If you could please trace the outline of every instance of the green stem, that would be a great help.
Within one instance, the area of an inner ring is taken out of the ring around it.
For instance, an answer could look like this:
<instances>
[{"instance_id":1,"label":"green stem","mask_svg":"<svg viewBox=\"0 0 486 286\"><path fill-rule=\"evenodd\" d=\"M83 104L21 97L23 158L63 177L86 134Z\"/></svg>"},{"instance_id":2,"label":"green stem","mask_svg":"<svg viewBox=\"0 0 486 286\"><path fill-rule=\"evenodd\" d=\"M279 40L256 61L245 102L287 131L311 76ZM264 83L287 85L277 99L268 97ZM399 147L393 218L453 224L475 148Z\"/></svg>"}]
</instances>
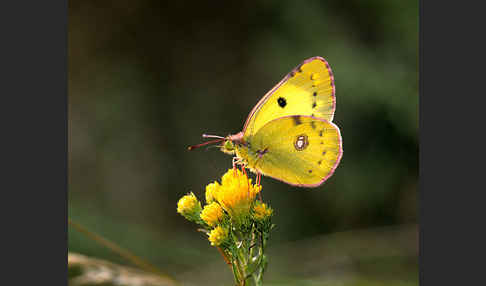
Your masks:
<instances>
[{"instance_id":1,"label":"green stem","mask_svg":"<svg viewBox=\"0 0 486 286\"><path fill-rule=\"evenodd\" d=\"M264 237L264 234L260 232L259 235L260 240L259 257L258 265L253 275L254 281L255 281L255 285L263 285L263 274L265 270L266 264L264 253L266 240Z\"/></svg>"},{"instance_id":2,"label":"green stem","mask_svg":"<svg viewBox=\"0 0 486 286\"><path fill-rule=\"evenodd\" d=\"M263 286L263 276L267 263L265 255L265 251L267 239L267 235L264 230L258 228L254 225L253 225L247 229L239 229L229 228L233 231L230 232L234 243L231 248L232 257L231 262L235 281L238 286Z\"/></svg>"},{"instance_id":3,"label":"green stem","mask_svg":"<svg viewBox=\"0 0 486 286\"><path fill-rule=\"evenodd\" d=\"M239 274L239 276L238 280L239 284L243 286L246 285L245 279L245 275L246 276L243 268L238 258L236 260L236 266L238 270Z\"/></svg>"}]
</instances>

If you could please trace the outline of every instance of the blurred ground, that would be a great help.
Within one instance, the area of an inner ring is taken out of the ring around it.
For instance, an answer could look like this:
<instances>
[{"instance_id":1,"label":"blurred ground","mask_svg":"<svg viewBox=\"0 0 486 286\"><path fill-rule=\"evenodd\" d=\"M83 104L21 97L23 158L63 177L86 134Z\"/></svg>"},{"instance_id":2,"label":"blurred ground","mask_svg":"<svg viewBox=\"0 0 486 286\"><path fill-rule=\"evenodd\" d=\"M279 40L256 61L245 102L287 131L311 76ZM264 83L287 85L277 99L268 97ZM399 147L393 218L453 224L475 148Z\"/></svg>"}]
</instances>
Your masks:
<instances>
[{"instance_id":1,"label":"blurred ground","mask_svg":"<svg viewBox=\"0 0 486 286\"><path fill-rule=\"evenodd\" d=\"M176 201L190 190L203 199L205 185L221 176L231 165L231 158L215 149L188 152L185 147L201 142L201 133L224 135L240 131L253 105L288 72L306 58L319 55L327 59L335 75L337 106L334 122L340 127L343 138L344 156L334 175L318 189L298 189L268 178L262 180L265 200L275 209L274 222L277 226L270 241L270 247L321 241L324 248L327 241L318 239L337 233L358 231L352 237L365 245L376 244L380 234L363 241L359 230L417 224L418 141L418 1L404 1L270 1L209 3L190 1L163 2L146 0L120 1L69 1L69 217L154 263L161 269L191 283L191 275L183 274L206 270L195 267L203 261L220 263L218 255L192 225L176 213ZM408 283L417 282L416 252L411 251L404 262L398 255L372 260L375 285L388 285L389 265L403 266ZM127 263L77 232L69 231L69 250L119 263ZM281 250L270 256L268 278L277 283L297 257L308 260L308 256L285 256ZM334 277L349 266L326 268L326 277ZM313 262L315 270L327 267L324 252L321 259ZM316 285L311 278L292 285ZM307 277L304 272L294 272L289 283L301 276ZM230 272L223 269L226 285L231 282ZM416 247L416 237L406 236L410 243ZM318 271L314 270L308 277L315 277Z\"/></svg>"},{"instance_id":2,"label":"blurred ground","mask_svg":"<svg viewBox=\"0 0 486 286\"><path fill-rule=\"evenodd\" d=\"M317 236L297 241L271 245L268 254L272 259L268 269L265 285L418 285L418 267L418 230L417 225L406 225L342 232L329 235ZM204 259L191 259L191 256L178 249L179 258L191 262L173 273L172 277L160 277L123 267L117 267L110 263L90 259L71 253L69 259L70 285L101 285L118 285L122 286L143 285L173 285L172 279L183 285L231 285L232 276L223 260L214 249L206 254Z\"/></svg>"}]
</instances>

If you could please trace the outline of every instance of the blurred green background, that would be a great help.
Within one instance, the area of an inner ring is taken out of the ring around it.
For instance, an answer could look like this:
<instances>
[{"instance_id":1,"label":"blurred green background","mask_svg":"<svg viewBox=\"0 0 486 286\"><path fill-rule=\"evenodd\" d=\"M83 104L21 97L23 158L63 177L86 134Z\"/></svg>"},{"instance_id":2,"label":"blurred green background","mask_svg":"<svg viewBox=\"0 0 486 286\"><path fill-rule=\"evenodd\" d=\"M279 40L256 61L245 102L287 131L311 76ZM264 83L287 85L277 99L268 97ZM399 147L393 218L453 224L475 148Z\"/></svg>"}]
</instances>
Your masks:
<instances>
[{"instance_id":1,"label":"blurred green background","mask_svg":"<svg viewBox=\"0 0 486 286\"><path fill-rule=\"evenodd\" d=\"M264 177L262 181L265 199L275 210L274 222L277 226L269 242L269 264L266 280L269 285L418 285L418 190L418 2L397 0L303 1L245 1L233 2L140 0L136 1L85 1L69 1L69 206L70 218L149 261L184 285L232 285L232 275L217 252L195 226L175 212L178 198L191 191L203 200L205 185L217 179L231 166L231 157L213 148L187 151L187 146L202 142L201 133L224 135L240 131L249 112L259 99L293 68L305 59L314 56L322 56L329 62L335 77L337 105L334 121L341 129L344 153L336 172L326 183L315 189L301 189ZM69 250L123 264L129 263L77 231L69 229Z\"/></svg>"}]
</instances>

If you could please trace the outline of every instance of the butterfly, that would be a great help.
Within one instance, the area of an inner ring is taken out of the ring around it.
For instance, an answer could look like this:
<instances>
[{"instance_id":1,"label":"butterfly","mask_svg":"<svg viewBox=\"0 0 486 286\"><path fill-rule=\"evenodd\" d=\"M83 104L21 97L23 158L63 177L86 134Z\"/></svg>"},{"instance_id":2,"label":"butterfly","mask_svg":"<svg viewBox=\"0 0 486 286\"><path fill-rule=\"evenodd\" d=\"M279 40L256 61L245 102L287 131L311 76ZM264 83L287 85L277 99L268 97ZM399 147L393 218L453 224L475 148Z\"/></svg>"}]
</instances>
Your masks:
<instances>
[{"instance_id":1,"label":"butterfly","mask_svg":"<svg viewBox=\"0 0 486 286\"><path fill-rule=\"evenodd\" d=\"M343 153L342 140L339 128L332 122L336 106L334 77L330 67L326 60L321 57L313 57L305 60L290 72L261 99L251 111L241 132L224 137L204 134L204 138L218 138L198 145L190 146L189 150L205 145L223 142L220 148L224 153L235 155L232 166L239 165L257 174L257 183L260 183L261 175L268 176L294 186L305 187L318 187L332 175L340 162Z\"/></svg>"}]
</instances>

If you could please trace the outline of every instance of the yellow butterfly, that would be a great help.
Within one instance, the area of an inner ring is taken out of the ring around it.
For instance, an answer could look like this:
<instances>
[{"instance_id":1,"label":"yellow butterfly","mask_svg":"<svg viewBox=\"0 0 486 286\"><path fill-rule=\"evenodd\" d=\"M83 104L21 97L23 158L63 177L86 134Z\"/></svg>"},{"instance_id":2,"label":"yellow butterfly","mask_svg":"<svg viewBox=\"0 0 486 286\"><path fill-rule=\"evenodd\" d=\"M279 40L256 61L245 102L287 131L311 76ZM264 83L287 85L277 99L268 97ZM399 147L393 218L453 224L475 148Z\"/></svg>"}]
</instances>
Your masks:
<instances>
[{"instance_id":1,"label":"yellow butterfly","mask_svg":"<svg viewBox=\"0 0 486 286\"><path fill-rule=\"evenodd\" d=\"M331 69L326 60L321 57L313 57L304 61L288 74L259 101L250 113L241 132L224 137L203 134L204 138L218 138L189 148L189 150L212 143L225 142L221 147L222 152L236 155L233 160L233 166L237 164L249 169L256 174L258 184L262 174L295 186L304 187L317 187L329 178L334 172L342 156L342 141L339 128L332 122L336 105L334 79Z\"/></svg>"}]
</instances>

